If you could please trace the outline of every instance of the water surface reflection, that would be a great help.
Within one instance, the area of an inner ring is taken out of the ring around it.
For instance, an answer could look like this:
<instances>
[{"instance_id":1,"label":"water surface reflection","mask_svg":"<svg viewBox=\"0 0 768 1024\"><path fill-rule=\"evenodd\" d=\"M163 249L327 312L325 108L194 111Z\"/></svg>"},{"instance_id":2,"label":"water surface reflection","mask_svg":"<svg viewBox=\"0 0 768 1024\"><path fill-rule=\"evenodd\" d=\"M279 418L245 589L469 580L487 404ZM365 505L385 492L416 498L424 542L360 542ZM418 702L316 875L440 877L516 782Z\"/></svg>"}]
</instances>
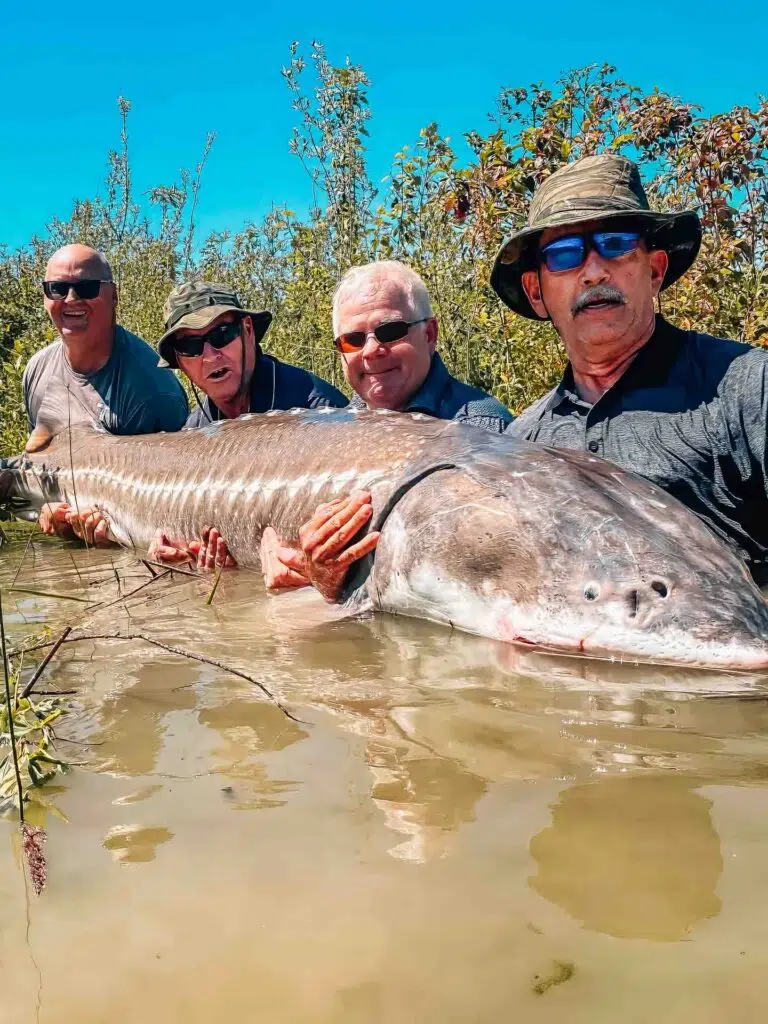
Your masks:
<instances>
[{"instance_id":1,"label":"water surface reflection","mask_svg":"<svg viewBox=\"0 0 768 1024\"><path fill-rule=\"evenodd\" d=\"M26 901L9 824L0 857L0 961L5 993L0 1018L16 1024L37 1021L38 964L43 983L39 1019L49 1024L243 1020L278 1022L501 1021L568 1022L766 1020L767 919L756 896L768 886L768 707L761 680L540 656L405 619L344 620L309 594L268 600L252 575L226 576L211 608L204 603L211 581L165 579L129 601L105 606L117 596L116 568L123 594L148 578L131 558L39 545L22 567L21 579L38 588L90 595L87 624L91 633L140 632L245 670L266 684L301 721L291 721L253 685L214 666L186 660L141 642L94 640L64 647L46 677L50 686L78 690L66 727L69 757L85 763L67 776L55 800L68 822L42 810L49 830L49 886L30 908L30 946L26 937ZM9 623L15 639L49 624L55 631L84 612L61 602L16 594ZM535 987L566 961L574 973L539 995ZM0 565L0 585L15 573L21 553L14 550Z\"/></svg>"}]
</instances>

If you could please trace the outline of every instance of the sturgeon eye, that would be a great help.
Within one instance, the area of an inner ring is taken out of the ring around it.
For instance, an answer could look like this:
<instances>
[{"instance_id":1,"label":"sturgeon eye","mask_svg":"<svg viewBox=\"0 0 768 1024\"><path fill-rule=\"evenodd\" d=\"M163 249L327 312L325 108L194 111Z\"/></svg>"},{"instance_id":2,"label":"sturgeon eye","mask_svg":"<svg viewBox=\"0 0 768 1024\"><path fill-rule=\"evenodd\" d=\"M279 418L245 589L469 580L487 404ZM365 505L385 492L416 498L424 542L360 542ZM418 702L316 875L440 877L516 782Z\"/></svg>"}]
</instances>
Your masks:
<instances>
[{"instance_id":1,"label":"sturgeon eye","mask_svg":"<svg viewBox=\"0 0 768 1024\"><path fill-rule=\"evenodd\" d=\"M595 583L589 583L585 585L584 592L584 598L588 601L593 601L598 599L600 591L599 586Z\"/></svg>"},{"instance_id":2,"label":"sturgeon eye","mask_svg":"<svg viewBox=\"0 0 768 1024\"><path fill-rule=\"evenodd\" d=\"M665 582L660 580L654 580L651 584L651 589L657 593L662 598L666 598L669 592L669 588Z\"/></svg>"}]
</instances>

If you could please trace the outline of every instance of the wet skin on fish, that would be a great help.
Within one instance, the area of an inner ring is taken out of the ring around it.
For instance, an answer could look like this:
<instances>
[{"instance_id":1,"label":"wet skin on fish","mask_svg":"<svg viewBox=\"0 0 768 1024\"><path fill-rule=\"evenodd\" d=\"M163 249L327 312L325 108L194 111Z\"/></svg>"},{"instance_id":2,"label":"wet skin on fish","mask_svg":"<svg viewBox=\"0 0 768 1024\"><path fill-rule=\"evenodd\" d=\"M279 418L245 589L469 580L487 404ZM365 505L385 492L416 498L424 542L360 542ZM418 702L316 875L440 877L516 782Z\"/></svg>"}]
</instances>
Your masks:
<instances>
[{"instance_id":1,"label":"wet skin on fish","mask_svg":"<svg viewBox=\"0 0 768 1024\"><path fill-rule=\"evenodd\" d=\"M500 640L599 657L724 668L768 669L768 606L739 558L691 512L659 488L594 456L556 450L425 416L379 412L295 411L248 416L181 433L118 437L79 427L60 433L43 451L8 461L0 476L0 502L39 508L44 501L66 501L79 507L98 505L109 518L111 538L122 545L146 549L159 529L175 541L189 542L215 524L241 566L258 567L260 538L265 526L272 526L286 543L293 543L318 504L361 488L373 495L372 528L383 531L375 554L350 575L349 605L420 617Z\"/></svg>"}]
</instances>

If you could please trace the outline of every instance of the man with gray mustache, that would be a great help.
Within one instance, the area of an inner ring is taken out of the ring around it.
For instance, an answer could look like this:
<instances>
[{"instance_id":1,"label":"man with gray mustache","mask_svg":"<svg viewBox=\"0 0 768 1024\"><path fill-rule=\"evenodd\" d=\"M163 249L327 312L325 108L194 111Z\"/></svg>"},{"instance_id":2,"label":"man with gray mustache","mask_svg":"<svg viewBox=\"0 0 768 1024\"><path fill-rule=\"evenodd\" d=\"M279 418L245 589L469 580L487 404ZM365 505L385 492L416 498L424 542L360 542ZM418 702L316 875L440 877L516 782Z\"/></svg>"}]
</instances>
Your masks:
<instances>
[{"instance_id":1,"label":"man with gray mustache","mask_svg":"<svg viewBox=\"0 0 768 1024\"><path fill-rule=\"evenodd\" d=\"M580 450L608 459L649 479L684 503L739 552L759 585L768 583L768 351L675 327L655 311L658 295L684 274L697 256L702 231L696 212L664 213L650 210L636 164L613 153L583 158L559 169L541 185L532 201L528 224L505 242L492 269L491 285L505 304L526 318L552 321L570 360L560 383L506 428L517 437L555 447Z\"/></svg>"},{"instance_id":2,"label":"man with gray mustache","mask_svg":"<svg viewBox=\"0 0 768 1024\"><path fill-rule=\"evenodd\" d=\"M541 185L532 201L527 225L506 240L495 262L490 283L503 302L517 313L532 320L551 320L570 359L559 385L517 417L505 430L522 439L598 455L651 480L685 504L740 554L759 586L768 585L768 351L675 327L655 311L659 295L691 268L701 244L701 225L695 212L666 213L650 210L637 166L623 156L605 154L583 158L560 168ZM302 531L302 548L313 581L329 600L340 591L345 569L338 566L358 511L348 504L321 512ZM329 549L336 555L332 574L322 560Z\"/></svg>"}]
</instances>

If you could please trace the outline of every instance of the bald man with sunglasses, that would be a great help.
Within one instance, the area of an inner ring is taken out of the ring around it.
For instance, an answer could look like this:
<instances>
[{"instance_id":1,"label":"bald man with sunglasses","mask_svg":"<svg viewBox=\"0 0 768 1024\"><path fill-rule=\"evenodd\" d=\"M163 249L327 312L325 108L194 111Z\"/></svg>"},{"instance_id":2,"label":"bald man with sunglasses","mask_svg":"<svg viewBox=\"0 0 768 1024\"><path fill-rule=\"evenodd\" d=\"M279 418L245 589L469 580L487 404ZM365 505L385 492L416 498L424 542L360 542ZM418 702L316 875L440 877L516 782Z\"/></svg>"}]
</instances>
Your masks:
<instances>
[{"instance_id":1,"label":"bald man with sunglasses","mask_svg":"<svg viewBox=\"0 0 768 1024\"><path fill-rule=\"evenodd\" d=\"M31 432L27 447L31 451L43 445L51 435L72 424L93 424L118 435L180 430L186 419L188 407L183 389L170 370L158 368L154 351L147 343L116 323L118 295L111 268L103 254L88 246L72 243L54 253L47 264L43 288L45 307L59 338L33 356L23 374L23 394ZM85 536L92 543L106 542L106 527L92 509L76 509L60 502L42 507L39 523L43 532L68 538Z\"/></svg>"}]
</instances>

